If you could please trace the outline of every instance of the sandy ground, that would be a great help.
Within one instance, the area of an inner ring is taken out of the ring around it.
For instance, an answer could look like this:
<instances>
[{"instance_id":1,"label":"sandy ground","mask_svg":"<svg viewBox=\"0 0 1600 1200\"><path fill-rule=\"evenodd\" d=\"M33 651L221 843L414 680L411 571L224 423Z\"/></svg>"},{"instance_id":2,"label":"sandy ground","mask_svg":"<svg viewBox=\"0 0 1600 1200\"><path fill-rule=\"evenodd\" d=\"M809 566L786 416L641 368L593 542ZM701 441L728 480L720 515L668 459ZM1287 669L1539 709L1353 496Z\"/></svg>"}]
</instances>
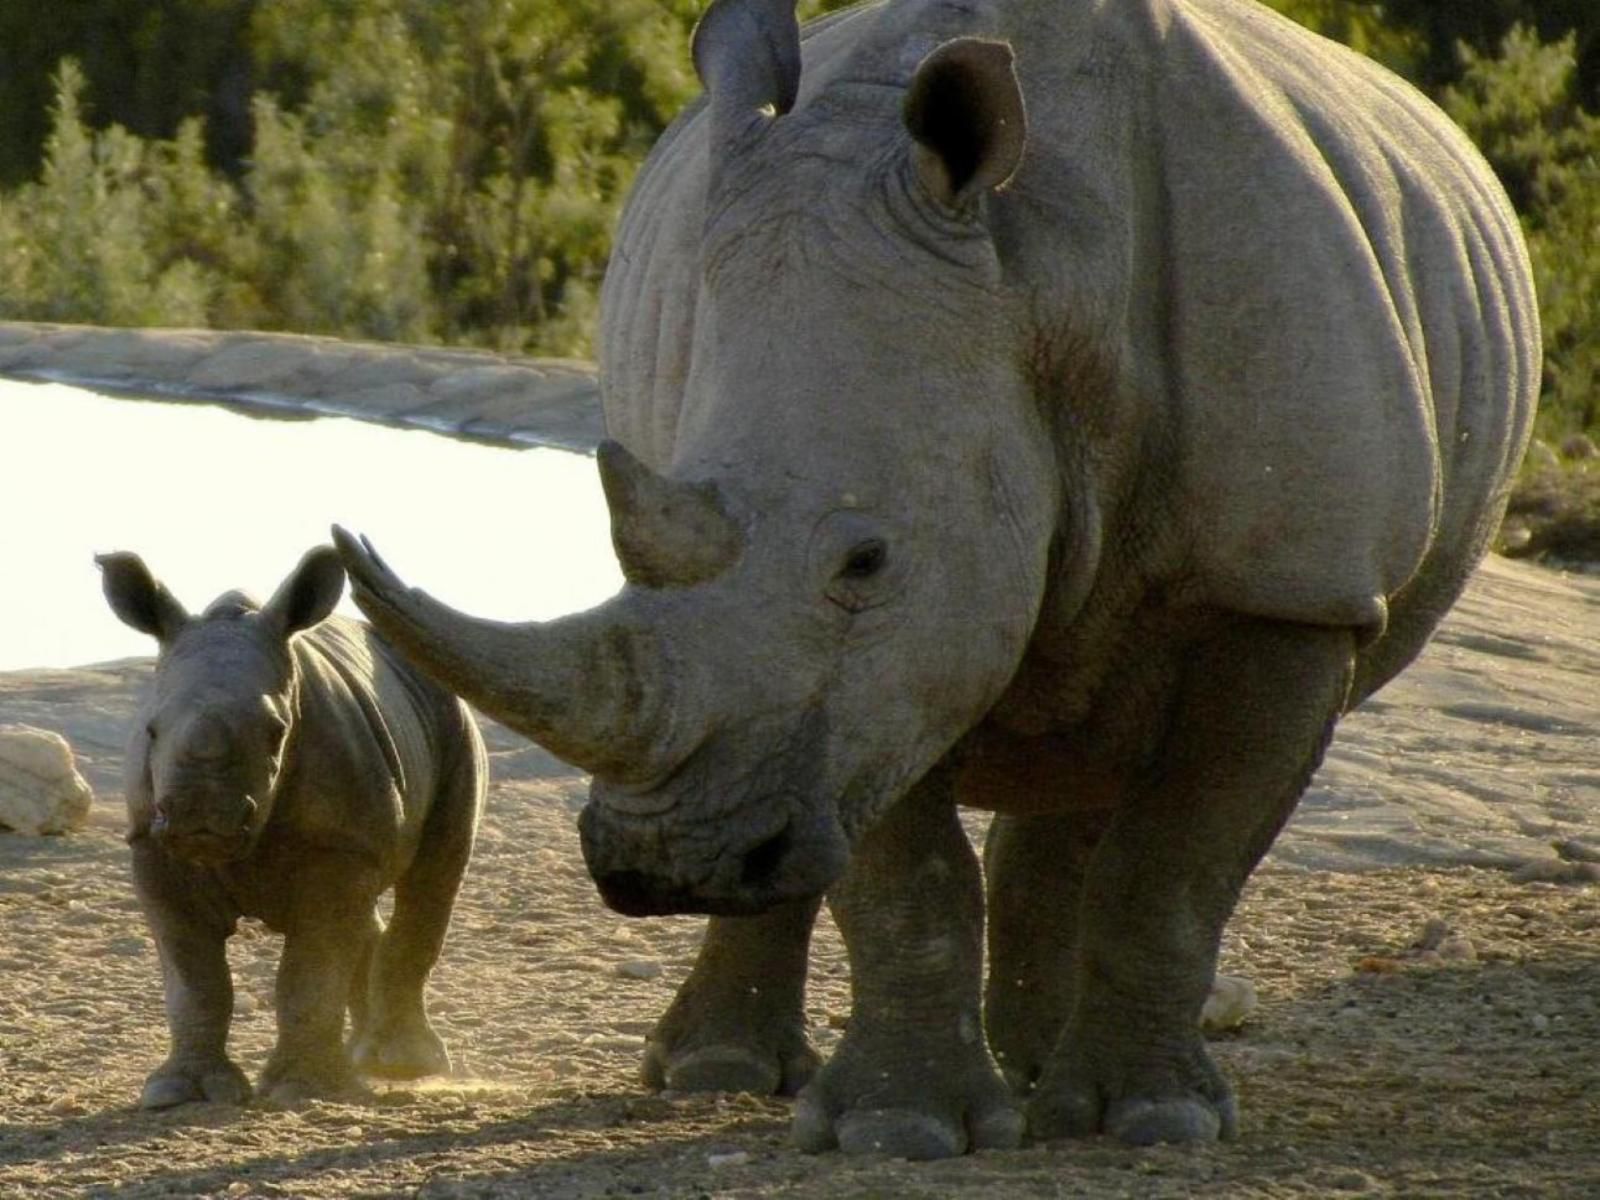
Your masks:
<instances>
[{"instance_id":1,"label":"sandy ground","mask_svg":"<svg viewBox=\"0 0 1600 1200\"><path fill-rule=\"evenodd\" d=\"M380 1091L369 1104L314 1104L288 1111L202 1105L148 1115L133 1108L143 1077L165 1054L155 957L131 895L117 781L120 742L148 665L137 661L75 671L0 675L0 721L22 720L68 733L99 796L89 829L61 839L0 835L0 1196L341 1196L988 1197L1600 1196L1600 1103L1594 1046L1600 1042L1600 899L1578 845L1559 857L1550 846L1600 834L1600 581L1493 563L1415 668L1348 722L1291 829L1251 886L1228 936L1223 970L1254 980L1262 1002L1249 1022L1214 1048L1240 1089L1245 1129L1230 1145L1133 1151L1099 1141L1051 1144L936 1163L801 1155L787 1147L787 1103L749 1096L650 1096L635 1081L643 1037L687 970L699 935L697 919L625 920L602 909L583 871L572 826L585 781L491 726L495 780L486 825L430 995L433 1013L459 1064L459 1077ZM258 1072L272 1040L271 990L279 940L248 922L231 946L239 997L231 1049L248 1073ZM834 1044L849 1002L842 948L829 925L815 949L809 1010L818 1047ZM1448 930L1449 957L1416 951Z\"/></svg>"}]
</instances>

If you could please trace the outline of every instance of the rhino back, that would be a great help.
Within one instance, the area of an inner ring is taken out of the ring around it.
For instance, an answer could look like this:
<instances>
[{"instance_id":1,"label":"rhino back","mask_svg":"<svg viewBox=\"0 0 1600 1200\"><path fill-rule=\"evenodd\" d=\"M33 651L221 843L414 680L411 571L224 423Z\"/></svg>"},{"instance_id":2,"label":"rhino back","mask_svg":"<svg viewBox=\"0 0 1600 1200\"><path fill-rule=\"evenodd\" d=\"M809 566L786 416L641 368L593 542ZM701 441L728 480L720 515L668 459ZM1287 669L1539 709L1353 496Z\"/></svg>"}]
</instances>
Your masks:
<instances>
[{"instance_id":1,"label":"rhino back","mask_svg":"<svg viewBox=\"0 0 1600 1200\"><path fill-rule=\"evenodd\" d=\"M1053 420L1068 481L1063 527L1084 529L1081 546L1137 542L1136 563L1112 548L1097 564L1067 559L1046 618L1073 621L1095 569L1182 579L1190 599L1263 616L1382 630L1390 600L1404 591L1438 544L1473 560L1492 530L1507 481L1527 438L1538 374L1538 334L1527 260L1509 204L1482 160L1444 115L1398 78L1248 0L975 0L965 3L888 0L807 27L800 98L785 123L847 109L849 130L828 132L836 158L873 162L885 138L902 138L899 89L938 41L964 33L1010 40L1028 109L1029 143L1019 172L986 206L1016 314L1015 343L994 353L1043 356L1038 398ZM603 300L601 344L608 430L658 467L669 465L695 404L685 392L700 321L701 245L709 175L709 120L698 104L682 116L649 160L626 210Z\"/></svg>"},{"instance_id":2,"label":"rhino back","mask_svg":"<svg viewBox=\"0 0 1600 1200\"><path fill-rule=\"evenodd\" d=\"M477 730L464 705L403 662L390 647L359 622L333 616L293 642L300 687L298 723L273 820L275 827L308 842L355 849L382 862L391 873L402 869L416 851L428 811L445 775L481 758Z\"/></svg>"},{"instance_id":3,"label":"rhino back","mask_svg":"<svg viewBox=\"0 0 1600 1200\"><path fill-rule=\"evenodd\" d=\"M1263 615L1382 629L1388 602L1406 589L1436 545L1476 560L1499 516L1498 499L1526 444L1538 382L1539 338L1529 267L1514 213L1497 181L1461 132L1433 105L1398 77L1256 5L1232 0L1189 0L1171 5L1157 90L1167 208L1164 223L1170 316L1163 350L1183 432L1179 487L1211 601Z\"/></svg>"}]
</instances>

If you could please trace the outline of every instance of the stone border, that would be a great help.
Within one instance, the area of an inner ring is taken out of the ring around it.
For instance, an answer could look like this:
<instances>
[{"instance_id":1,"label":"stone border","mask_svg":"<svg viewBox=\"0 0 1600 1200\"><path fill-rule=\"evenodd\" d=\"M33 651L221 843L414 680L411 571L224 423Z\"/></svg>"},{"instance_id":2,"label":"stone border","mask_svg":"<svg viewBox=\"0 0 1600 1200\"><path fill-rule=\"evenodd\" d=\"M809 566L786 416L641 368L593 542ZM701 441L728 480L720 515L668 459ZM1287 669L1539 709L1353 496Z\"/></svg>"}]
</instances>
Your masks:
<instances>
[{"instance_id":1,"label":"stone border","mask_svg":"<svg viewBox=\"0 0 1600 1200\"><path fill-rule=\"evenodd\" d=\"M509 445L546 446L592 454L603 433L597 373L593 365L579 360L531 359L485 351L353 342L335 338L288 334L176 329L130 329L42 323L0 322L0 376L32 381L56 382L105 391L301 415L336 415Z\"/></svg>"}]
</instances>

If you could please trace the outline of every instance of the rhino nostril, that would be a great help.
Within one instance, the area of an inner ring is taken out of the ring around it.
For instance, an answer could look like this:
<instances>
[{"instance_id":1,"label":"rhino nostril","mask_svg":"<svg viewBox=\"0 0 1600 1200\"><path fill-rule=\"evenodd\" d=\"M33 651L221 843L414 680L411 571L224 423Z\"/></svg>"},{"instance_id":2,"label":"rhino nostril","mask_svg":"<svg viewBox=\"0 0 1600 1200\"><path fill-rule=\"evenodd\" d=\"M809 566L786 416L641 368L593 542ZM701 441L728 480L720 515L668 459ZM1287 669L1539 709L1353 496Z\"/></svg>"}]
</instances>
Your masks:
<instances>
[{"instance_id":1,"label":"rhino nostril","mask_svg":"<svg viewBox=\"0 0 1600 1200\"><path fill-rule=\"evenodd\" d=\"M788 853L792 839L790 827L787 825L776 834L746 853L742 865L740 879L742 885L748 887L766 887L770 885L774 876Z\"/></svg>"}]
</instances>

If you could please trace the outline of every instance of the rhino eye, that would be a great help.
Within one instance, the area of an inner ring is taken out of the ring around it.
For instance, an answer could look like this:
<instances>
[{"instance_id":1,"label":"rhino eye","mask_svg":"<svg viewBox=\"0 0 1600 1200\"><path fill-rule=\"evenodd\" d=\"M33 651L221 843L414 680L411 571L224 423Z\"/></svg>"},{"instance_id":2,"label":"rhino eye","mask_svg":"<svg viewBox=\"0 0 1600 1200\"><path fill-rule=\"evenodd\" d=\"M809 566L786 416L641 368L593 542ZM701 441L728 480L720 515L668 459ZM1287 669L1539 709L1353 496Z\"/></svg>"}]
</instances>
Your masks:
<instances>
[{"instance_id":1,"label":"rhino eye","mask_svg":"<svg viewBox=\"0 0 1600 1200\"><path fill-rule=\"evenodd\" d=\"M148 740L153 743L157 738L157 732L154 722L149 722L146 726L145 730Z\"/></svg>"},{"instance_id":2,"label":"rhino eye","mask_svg":"<svg viewBox=\"0 0 1600 1200\"><path fill-rule=\"evenodd\" d=\"M858 544L851 549L839 574L841 578L849 580L868 580L882 571L887 562L888 548L882 539L873 538Z\"/></svg>"}]
</instances>

